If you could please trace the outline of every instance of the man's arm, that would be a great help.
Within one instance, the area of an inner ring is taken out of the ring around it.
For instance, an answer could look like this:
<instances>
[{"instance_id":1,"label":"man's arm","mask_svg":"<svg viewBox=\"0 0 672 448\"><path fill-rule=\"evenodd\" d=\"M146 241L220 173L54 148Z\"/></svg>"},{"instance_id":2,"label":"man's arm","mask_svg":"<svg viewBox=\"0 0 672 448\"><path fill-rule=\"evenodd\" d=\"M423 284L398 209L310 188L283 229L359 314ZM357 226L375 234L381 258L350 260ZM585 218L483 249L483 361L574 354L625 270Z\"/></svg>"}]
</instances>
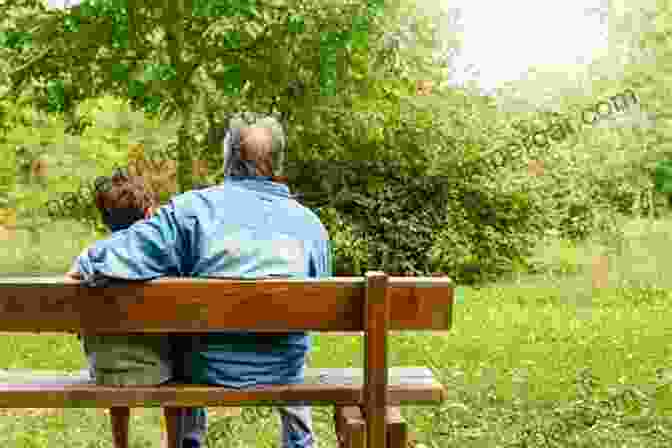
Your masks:
<instances>
[{"instance_id":1,"label":"man's arm","mask_svg":"<svg viewBox=\"0 0 672 448\"><path fill-rule=\"evenodd\" d=\"M150 280L161 276L172 275L178 276L182 274L182 242L181 227L176 216L172 202L168 205L160 208L156 214L149 220L139 222L127 229L116 233L104 240L99 241L77 258L76 269L84 281L97 283L96 280L102 278L110 278L128 280Z\"/></svg>"},{"instance_id":2,"label":"man's arm","mask_svg":"<svg viewBox=\"0 0 672 448\"><path fill-rule=\"evenodd\" d=\"M77 283L82 280L82 276L79 271L78 266L78 257L86 253L88 249L85 249L76 259L64 277L64 281L67 283Z\"/></svg>"},{"instance_id":3,"label":"man's arm","mask_svg":"<svg viewBox=\"0 0 672 448\"><path fill-rule=\"evenodd\" d=\"M311 258L311 266L310 268L311 272L309 276L317 278L333 277L333 258L331 242L330 240L312 240L313 251L313 255Z\"/></svg>"}]
</instances>

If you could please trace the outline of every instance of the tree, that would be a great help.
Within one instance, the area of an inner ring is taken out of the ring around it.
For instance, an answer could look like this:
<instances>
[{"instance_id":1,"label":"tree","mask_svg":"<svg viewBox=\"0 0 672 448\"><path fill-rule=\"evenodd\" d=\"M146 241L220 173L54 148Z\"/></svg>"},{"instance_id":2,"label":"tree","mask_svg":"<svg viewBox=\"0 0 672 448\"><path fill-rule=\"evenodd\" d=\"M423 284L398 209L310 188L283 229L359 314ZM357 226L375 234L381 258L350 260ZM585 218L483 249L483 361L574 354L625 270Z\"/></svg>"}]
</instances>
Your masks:
<instances>
[{"instance_id":1,"label":"tree","mask_svg":"<svg viewBox=\"0 0 672 448\"><path fill-rule=\"evenodd\" d=\"M110 40L93 52L96 65L86 73L69 68L78 60L60 47L69 45L58 37L53 45L65 61L49 56L11 77L15 86L21 86L21 74L33 72L44 77L25 76L27 92L35 81L45 91L34 96L64 111L68 99L80 100L105 93L130 98L136 107L152 105L154 96L159 98L158 116L166 123L175 115L180 122L182 151L186 133L207 141L195 128L205 123L226 121L226 115L243 111L276 113L284 118L293 160L297 162L292 192L322 194L328 205L314 207L333 236L340 273L360 274L362 268L416 273L447 272L459 281L481 279L504 270L521 257L535 240L542 213L522 190L500 185L481 155L492 135L489 117L475 117L478 113L492 109L492 99L478 97L459 89L445 89L446 67L438 64L434 53L436 40L429 25L434 18L424 16L413 0L390 0L385 6L385 16L370 14L365 32L355 15L358 6L322 2L308 5L255 5L258 15L268 6L263 30L243 40L243 29L235 45L219 50L219 39L245 20L227 17L215 21L210 28L196 20L185 21L182 57L187 67L196 65L199 57L192 46L215 47L214 55L193 69L186 96L172 95L181 70L171 71L170 39L166 42L162 15L154 19L150 8L140 8L138 13L160 30L146 38L151 43L132 47L134 52L114 46L114 20L86 16L75 24L82 27L95 24ZM30 63L29 51L39 58L39 47L21 46L14 34L10 54L15 67ZM394 32L403 26L402 17L415 17L407 45L394 43L407 38ZM430 96L415 96L417 80L432 80L435 86ZM118 80L100 68L124 63L129 67ZM189 100L190 116L186 121L177 102ZM62 86L45 84L55 73L64 78ZM127 94L130 86L143 84L135 96ZM337 165L336 161L360 161L359 166ZM239 88L227 90L232 72ZM197 26L205 29L199 41L193 41ZM85 82L80 90L72 73ZM336 61L336 71L323 69ZM185 170L183 154L179 155L180 168ZM277 57L279 50L287 50L284 59ZM350 192L337 188L346 182ZM153 69L142 67L144 63L155 64ZM108 148L111 158L120 156ZM301 19L284 20L293 14ZM258 45L245 49L258 38Z\"/></svg>"},{"instance_id":2,"label":"tree","mask_svg":"<svg viewBox=\"0 0 672 448\"><path fill-rule=\"evenodd\" d=\"M129 99L134 106L167 119L176 118L180 123L178 134L178 183L182 191L192 187L190 126L200 104L212 109L214 103L210 98L215 89L219 94L218 102L238 111L242 105L273 108L287 115L298 108L308 116L317 96L332 97L351 74L347 69L357 59L366 58L370 25L381 18L382 4L379 0L342 3L330 2L267 1L165 0L87 0L66 10L50 10L39 0L13 0L0 5L2 55L11 62L9 96L16 100L21 93L33 91L42 109L63 113L75 126L77 102L107 94Z\"/></svg>"}]
</instances>

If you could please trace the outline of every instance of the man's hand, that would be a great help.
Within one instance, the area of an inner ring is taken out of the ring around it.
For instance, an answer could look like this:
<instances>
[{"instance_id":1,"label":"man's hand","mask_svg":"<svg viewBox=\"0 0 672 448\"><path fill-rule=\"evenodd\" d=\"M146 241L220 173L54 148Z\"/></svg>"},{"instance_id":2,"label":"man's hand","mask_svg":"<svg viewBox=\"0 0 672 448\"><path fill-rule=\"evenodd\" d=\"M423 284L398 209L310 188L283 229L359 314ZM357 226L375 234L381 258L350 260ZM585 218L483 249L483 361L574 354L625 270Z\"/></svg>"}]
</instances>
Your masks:
<instances>
[{"instance_id":1,"label":"man's hand","mask_svg":"<svg viewBox=\"0 0 672 448\"><path fill-rule=\"evenodd\" d=\"M64 277L64 281L67 283L77 283L81 282L83 278L79 272L74 270L71 270L66 273Z\"/></svg>"}]
</instances>

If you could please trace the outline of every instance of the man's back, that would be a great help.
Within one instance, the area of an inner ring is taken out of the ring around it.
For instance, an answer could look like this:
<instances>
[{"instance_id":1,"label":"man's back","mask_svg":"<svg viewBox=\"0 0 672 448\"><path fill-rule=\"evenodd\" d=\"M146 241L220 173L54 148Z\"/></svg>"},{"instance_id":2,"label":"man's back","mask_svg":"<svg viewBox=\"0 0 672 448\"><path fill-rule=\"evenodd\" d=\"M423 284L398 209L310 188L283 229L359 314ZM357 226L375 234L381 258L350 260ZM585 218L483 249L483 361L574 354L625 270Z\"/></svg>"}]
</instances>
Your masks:
<instances>
[{"instance_id":1,"label":"man's back","mask_svg":"<svg viewBox=\"0 0 672 448\"><path fill-rule=\"evenodd\" d=\"M192 224L186 233L191 236L189 245L192 263L184 268L185 276L227 278L292 277L318 277L331 275L327 232L315 214L292 199L287 188L281 184L253 179L228 180L220 186L184 194L174 199L177 209L184 214L180 221ZM276 334L227 332L193 337L191 349L185 350L185 373L193 382L225 385L229 387L247 387L260 384L285 384L300 381L305 355L309 349L310 339L306 333ZM297 308L301 306L301 297L296 297Z\"/></svg>"},{"instance_id":2,"label":"man's back","mask_svg":"<svg viewBox=\"0 0 672 448\"><path fill-rule=\"evenodd\" d=\"M316 243L320 246L328 241L328 234L315 214L291 198L287 187L278 183L253 179L230 179L219 186L183 194L173 200L183 223L190 223L187 233L193 239L189 243L191 264L183 266L183 275L200 277L255 278L270 276L291 277L318 276L315 257Z\"/></svg>"}]
</instances>

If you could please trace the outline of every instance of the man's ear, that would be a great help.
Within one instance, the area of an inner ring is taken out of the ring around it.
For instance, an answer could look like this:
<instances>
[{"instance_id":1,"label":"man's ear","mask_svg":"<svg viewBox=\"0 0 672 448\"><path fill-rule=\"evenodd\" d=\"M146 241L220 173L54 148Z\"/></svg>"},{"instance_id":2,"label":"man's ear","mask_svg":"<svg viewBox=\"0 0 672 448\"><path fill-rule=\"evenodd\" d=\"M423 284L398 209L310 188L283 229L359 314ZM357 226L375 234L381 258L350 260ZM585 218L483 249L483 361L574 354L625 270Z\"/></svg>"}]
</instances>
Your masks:
<instances>
[{"instance_id":1,"label":"man's ear","mask_svg":"<svg viewBox=\"0 0 672 448\"><path fill-rule=\"evenodd\" d=\"M154 212L154 208L153 207L149 207L145 209L145 219L150 219Z\"/></svg>"}]
</instances>

